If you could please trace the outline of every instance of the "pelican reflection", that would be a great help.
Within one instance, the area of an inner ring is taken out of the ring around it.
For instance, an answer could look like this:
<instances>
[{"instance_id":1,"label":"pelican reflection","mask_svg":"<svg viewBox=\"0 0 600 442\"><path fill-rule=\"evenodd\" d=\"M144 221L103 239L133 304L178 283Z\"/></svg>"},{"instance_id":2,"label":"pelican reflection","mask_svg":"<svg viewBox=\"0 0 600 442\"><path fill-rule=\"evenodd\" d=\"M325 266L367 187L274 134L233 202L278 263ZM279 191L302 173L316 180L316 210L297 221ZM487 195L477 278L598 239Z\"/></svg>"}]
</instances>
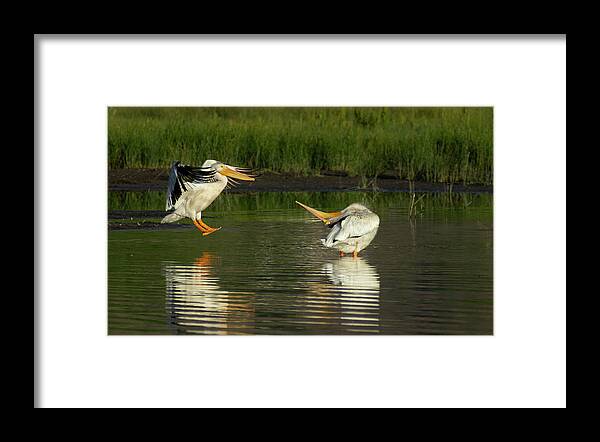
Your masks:
<instances>
[{"instance_id":1,"label":"pelican reflection","mask_svg":"<svg viewBox=\"0 0 600 442\"><path fill-rule=\"evenodd\" d=\"M313 292L308 298L313 307L319 306L330 313L335 312L335 323L341 326L343 332L377 332L379 326L380 298L380 278L376 268L361 257L343 257L334 261L328 262L322 266L321 273L327 277L328 283L321 282L309 284Z\"/></svg>"},{"instance_id":2,"label":"pelican reflection","mask_svg":"<svg viewBox=\"0 0 600 442\"><path fill-rule=\"evenodd\" d=\"M221 288L219 279L214 272L214 266L218 264L219 258L210 253L204 252L202 256L194 260L191 264L167 263L164 267L166 286L166 304L171 322L178 330L184 333L213 334L241 334L252 332L254 320L254 305L252 292L228 291Z\"/></svg>"}]
</instances>

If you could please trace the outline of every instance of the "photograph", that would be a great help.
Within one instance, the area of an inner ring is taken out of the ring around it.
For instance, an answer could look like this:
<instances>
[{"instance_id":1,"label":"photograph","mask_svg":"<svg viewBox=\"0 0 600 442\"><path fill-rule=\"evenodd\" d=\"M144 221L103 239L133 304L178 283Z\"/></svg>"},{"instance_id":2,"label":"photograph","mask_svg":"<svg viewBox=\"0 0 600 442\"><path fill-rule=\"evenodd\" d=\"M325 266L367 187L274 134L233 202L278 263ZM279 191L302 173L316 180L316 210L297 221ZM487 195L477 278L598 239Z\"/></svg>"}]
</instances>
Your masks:
<instances>
[{"instance_id":1,"label":"photograph","mask_svg":"<svg viewBox=\"0 0 600 442\"><path fill-rule=\"evenodd\" d=\"M566 408L566 34L326 34L34 34L34 408Z\"/></svg>"},{"instance_id":2,"label":"photograph","mask_svg":"<svg viewBox=\"0 0 600 442\"><path fill-rule=\"evenodd\" d=\"M107 111L107 232L107 335L494 335L493 206L494 108L490 106L390 107L343 106L302 107L108 106Z\"/></svg>"}]
</instances>

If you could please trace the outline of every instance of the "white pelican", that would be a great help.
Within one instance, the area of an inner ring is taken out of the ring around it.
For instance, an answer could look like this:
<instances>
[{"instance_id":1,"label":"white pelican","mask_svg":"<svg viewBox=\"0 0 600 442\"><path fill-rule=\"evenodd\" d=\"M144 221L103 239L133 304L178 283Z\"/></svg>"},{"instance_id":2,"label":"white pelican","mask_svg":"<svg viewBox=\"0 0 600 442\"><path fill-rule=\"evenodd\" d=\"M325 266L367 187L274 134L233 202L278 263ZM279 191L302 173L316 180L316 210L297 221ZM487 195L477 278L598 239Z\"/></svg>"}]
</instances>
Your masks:
<instances>
[{"instance_id":1,"label":"white pelican","mask_svg":"<svg viewBox=\"0 0 600 442\"><path fill-rule=\"evenodd\" d=\"M359 252L367 247L376 235L380 221L378 215L374 213L364 206L357 203L353 203L341 211L335 212L324 212L314 209L297 201L295 202L301 206L321 220L332 229L326 239L320 239L325 247L337 249L342 257L346 253L352 253L354 257L357 257Z\"/></svg>"},{"instance_id":2,"label":"white pelican","mask_svg":"<svg viewBox=\"0 0 600 442\"><path fill-rule=\"evenodd\" d=\"M248 181L254 181L254 177L246 174L249 170L232 166L213 160L206 160L200 168L187 165L183 165L178 161L174 162L170 170L167 193L166 210L175 209L174 212L164 217L160 223L171 223L186 217L191 219L196 227L201 231L204 237L220 229L211 227L204 223L201 219L201 212L207 208L218 196L230 182L235 184L237 179Z\"/></svg>"}]
</instances>

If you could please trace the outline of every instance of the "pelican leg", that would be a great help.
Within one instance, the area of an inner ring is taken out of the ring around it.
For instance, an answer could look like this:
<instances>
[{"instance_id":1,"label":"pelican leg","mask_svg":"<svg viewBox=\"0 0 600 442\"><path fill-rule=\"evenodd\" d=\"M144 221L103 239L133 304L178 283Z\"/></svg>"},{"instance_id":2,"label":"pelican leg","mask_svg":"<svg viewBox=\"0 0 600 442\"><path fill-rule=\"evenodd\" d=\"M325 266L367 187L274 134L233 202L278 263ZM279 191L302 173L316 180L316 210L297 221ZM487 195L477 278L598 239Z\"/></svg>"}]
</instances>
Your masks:
<instances>
[{"instance_id":1,"label":"pelican leg","mask_svg":"<svg viewBox=\"0 0 600 442\"><path fill-rule=\"evenodd\" d=\"M352 254L353 258L359 257L358 256L358 251L354 250Z\"/></svg>"},{"instance_id":2,"label":"pelican leg","mask_svg":"<svg viewBox=\"0 0 600 442\"><path fill-rule=\"evenodd\" d=\"M341 251L339 251L339 256L341 257L345 256L345 253Z\"/></svg>"},{"instance_id":3,"label":"pelican leg","mask_svg":"<svg viewBox=\"0 0 600 442\"><path fill-rule=\"evenodd\" d=\"M214 228L209 226L200 219L201 220L197 220L198 225L199 225L204 229L203 234L203 236L205 236L215 232L221 229L221 227L217 228Z\"/></svg>"}]
</instances>

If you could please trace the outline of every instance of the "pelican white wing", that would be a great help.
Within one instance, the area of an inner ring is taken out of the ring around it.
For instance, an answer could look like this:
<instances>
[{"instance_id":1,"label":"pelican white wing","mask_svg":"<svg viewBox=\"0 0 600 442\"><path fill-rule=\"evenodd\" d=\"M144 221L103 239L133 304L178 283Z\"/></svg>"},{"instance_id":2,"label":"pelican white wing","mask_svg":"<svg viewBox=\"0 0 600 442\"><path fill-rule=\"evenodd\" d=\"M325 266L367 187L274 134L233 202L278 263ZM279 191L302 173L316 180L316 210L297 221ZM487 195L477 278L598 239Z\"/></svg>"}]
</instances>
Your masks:
<instances>
[{"instance_id":1,"label":"pelican white wing","mask_svg":"<svg viewBox=\"0 0 600 442\"><path fill-rule=\"evenodd\" d=\"M214 182L216 171L211 167L195 167L187 165L182 165L179 161L175 161L172 166L169 175L166 204L166 211L174 208L177 201L185 191L189 190L194 184L198 184Z\"/></svg>"},{"instance_id":2,"label":"pelican white wing","mask_svg":"<svg viewBox=\"0 0 600 442\"><path fill-rule=\"evenodd\" d=\"M330 247L334 246L336 242L340 242L355 238L360 238L378 229L379 225L379 218L375 213L368 211L361 211L345 214L336 219L332 219L331 227L331 231L323 243L326 247Z\"/></svg>"}]
</instances>

